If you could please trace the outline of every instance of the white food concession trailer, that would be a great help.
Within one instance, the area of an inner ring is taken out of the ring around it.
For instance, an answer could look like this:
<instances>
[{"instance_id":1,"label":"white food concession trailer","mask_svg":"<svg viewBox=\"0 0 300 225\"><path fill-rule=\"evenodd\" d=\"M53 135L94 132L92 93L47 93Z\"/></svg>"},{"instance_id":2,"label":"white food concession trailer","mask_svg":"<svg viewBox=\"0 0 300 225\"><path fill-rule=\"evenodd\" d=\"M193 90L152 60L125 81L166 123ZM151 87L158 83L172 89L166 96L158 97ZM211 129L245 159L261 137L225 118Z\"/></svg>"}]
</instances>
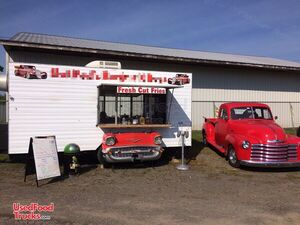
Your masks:
<instances>
[{"instance_id":1,"label":"white food concession trailer","mask_svg":"<svg viewBox=\"0 0 300 225\"><path fill-rule=\"evenodd\" d=\"M22 154L28 152L29 141L31 137L56 135L58 151L62 151L68 143L77 143L82 151L100 150L100 156L111 162L118 161L127 161L132 158L137 158L143 160L149 160L159 158L161 150L167 147L176 147L181 146L180 137L177 136L177 132L182 129L191 133L191 106L192 74L188 73L130 70L89 67L19 63L10 63L8 70L8 98L9 154ZM185 141L185 146L191 146L191 134Z\"/></svg>"}]
</instances>

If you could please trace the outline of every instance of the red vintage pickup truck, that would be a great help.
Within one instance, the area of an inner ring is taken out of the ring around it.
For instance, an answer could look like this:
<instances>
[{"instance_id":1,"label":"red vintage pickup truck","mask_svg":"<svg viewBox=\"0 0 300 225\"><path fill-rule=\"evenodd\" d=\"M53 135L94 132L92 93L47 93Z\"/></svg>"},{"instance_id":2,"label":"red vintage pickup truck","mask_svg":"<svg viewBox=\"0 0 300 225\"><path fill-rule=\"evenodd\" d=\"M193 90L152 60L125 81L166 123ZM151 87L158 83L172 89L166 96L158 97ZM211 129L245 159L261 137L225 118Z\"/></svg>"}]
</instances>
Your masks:
<instances>
[{"instance_id":1,"label":"red vintage pickup truck","mask_svg":"<svg viewBox=\"0 0 300 225\"><path fill-rule=\"evenodd\" d=\"M237 168L241 165L263 167L300 167L300 138L296 136L286 134L282 128L277 124L275 122L270 109L267 105L258 103L225 103L220 106L218 118L205 118L202 132L204 144L209 144L224 155L231 166Z\"/></svg>"}]
</instances>

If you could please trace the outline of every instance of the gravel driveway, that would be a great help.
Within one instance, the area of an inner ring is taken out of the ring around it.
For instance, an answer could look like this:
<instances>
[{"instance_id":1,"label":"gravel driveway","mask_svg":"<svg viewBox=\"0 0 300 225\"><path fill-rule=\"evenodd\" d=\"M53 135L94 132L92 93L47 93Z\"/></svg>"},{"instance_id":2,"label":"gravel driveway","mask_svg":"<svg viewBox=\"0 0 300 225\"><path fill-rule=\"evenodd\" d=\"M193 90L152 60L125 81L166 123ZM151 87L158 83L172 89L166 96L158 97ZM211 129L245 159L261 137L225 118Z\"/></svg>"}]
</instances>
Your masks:
<instances>
[{"instance_id":1,"label":"gravel driveway","mask_svg":"<svg viewBox=\"0 0 300 225\"><path fill-rule=\"evenodd\" d=\"M36 188L33 176L29 176L27 182L23 183L24 165L19 163L0 163L0 224L26 224L26 222L15 221L12 212L12 204L16 202L27 204L34 202L41 204L55 203L54 213L44 214L52 216L49 221L31 221L29 224L131 224L164 224L168 225L179 224L220 224L224 225L245 224L270 224L274 225L299 224L300 218L300 169L284 170L232 169L223 158L209 148L205 148L196 154L194 160L190 160L191 170L182 172L176 170L176 164L172 162L156 164L153 168L150 164L144 165L128 165L111 169L102 169L98 166L86 167L80 175L69 179L62 180L42 181L42 187Z\"/></svg>"}]
</instances>

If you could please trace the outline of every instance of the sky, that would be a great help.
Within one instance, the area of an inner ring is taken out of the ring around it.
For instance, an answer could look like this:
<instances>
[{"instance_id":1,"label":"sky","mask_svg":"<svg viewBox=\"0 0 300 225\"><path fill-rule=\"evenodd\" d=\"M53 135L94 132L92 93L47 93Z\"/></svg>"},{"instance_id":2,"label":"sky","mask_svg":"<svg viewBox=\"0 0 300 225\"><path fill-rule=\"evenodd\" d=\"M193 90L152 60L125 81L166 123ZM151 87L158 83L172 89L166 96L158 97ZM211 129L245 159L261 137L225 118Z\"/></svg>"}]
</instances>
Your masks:
<instances>
[{"instance_id":1,"label":"sky","mask_svg":"<svg viewBox=\"0 0 300 225\"><path fill-rule=\"evenodd\" d=\"M0 39L9 38L19 32L29 32L58 35L106 41L185 49L259 56L264 56L300 62L300 1L294 0L189 0L182 1L176 0L150 0L146 1L142 0L94 0L76 0L28 1L16 0L1 0L0 9ZM2 46L0 52L0 65L5 65L5 54Z\"/></svg>"}]
</instances>

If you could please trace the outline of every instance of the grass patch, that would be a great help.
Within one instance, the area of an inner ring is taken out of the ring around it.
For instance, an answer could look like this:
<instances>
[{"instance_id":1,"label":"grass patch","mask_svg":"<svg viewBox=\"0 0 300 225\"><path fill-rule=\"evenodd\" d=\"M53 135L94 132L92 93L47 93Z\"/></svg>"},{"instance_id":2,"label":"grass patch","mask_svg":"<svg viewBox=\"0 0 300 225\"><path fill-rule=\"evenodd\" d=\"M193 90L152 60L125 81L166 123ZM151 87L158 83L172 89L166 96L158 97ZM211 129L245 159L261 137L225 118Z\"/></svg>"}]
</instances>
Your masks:
<instances>
[{"instance_id":1,"label":"grass patch","mask_svg":"<svg viewBox=\"0 0 300 225\"><path fill-rule=\"evenodd\" d=\"M202 134L201 130L196 130L192 131L192 137L193 141L201 142L202 140Z\"/></svg>"},{"instance_id":2,"label":"grass patch","mask_svg":"<svg viewBox=\"0 0 300 225\"><path fill-rule=\"evenodd\" d=\"M285 132L288 134L292 135L296 135L297 131L297 128L284 128Z\"/></svg>"},{"instance_id":3,"label":"grass patch","mask_svg":"<svg viewBox=\"0 0 300 225\"><path fill-rule=\"evenodd\" d=\"M9 161L9 155L7 154L0 154L0 163L10 162Z\"/></svg>"},{"instance_id":4,"label":"grass patch","mask_svg":"<svg viewBox=\"0 0 300 225\"><path fill-rule=\"evenodd\" d=\"M192 131L192 151L194 151L197 156L197 153L195 152L201 151L199 150L203 149L202 138L202 132L199 130L194 130L196 131Z\"/></svg>"}]
</instances>

